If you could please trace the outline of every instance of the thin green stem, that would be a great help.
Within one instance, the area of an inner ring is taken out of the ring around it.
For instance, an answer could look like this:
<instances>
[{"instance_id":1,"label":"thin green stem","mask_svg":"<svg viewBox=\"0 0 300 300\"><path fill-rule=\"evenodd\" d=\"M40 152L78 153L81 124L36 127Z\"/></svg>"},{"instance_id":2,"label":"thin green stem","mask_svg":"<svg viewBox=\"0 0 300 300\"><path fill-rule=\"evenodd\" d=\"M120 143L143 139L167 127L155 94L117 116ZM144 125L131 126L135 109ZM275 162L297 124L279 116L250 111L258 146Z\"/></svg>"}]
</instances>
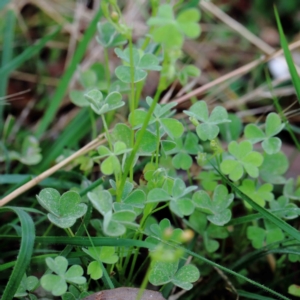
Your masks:
<instances>
[{"instance_id":1,"label":"thin green stem","mask_svg":"<svg viewBox=\"0 0 300 300\"><path fill-rule=\"evenodd\" d=\"M123 172L121 181L118 192L117 198L121 199L122 192L131 166L136 155L144 134L146 130L149 123L151 117L154 111L156 105L163 90L162 86L160 83L159 85L153 101L147 114L141 129L140 130L140 134L136 140L132 151L125 165L124 172Z\"/></svg>"},{"instance_id":2,"label":"thin green stem","mask_svg":"<svg viewBox=\"0 0 300 300\"><path fill-rule=\"evenodd\" d=\"M106 136L110 150L113 151L113 149L111 139L107 125L105 118L105 117L102 113L101 117L103 125L106 135Z\"/></svg>"},{"instance_id":3,"label":"thin green stem","mask_svg":"<svg viewBox=\"0 0 300 300\"><path fill-rule=\"evenodd\" d=\"M135 72L134 68L133 51L132 37L130 33L129 45L130 55L130 78L131 82L130 84L131 88L130 105L130 110L132 117L133 121L134 120L135 100L135 82L134 78ZM132 183L133 179L133 167L134 166L130 165L130 180ZM134 143L134 131L132 131L131 136L131 146L133 149Z\"/></svg>"},{"instance_id":4,"label":"thin green stem","mask_svg":"<svg viewBox=\"0 0 300 300\"><path fill-rule=\"evenodd\" d=\"M149 267L145 275L141 285L140 288L140 289L136 298L136 300L141 300L143 295L143 293L147 286L149 279L150 267Z\"/></svg>"},{"instance_id":5,"label":"thin green stem","mask_svg":"<svg viewBox=\"0 0 300 300\"><path fill-rule=\"evenodd\" d=\"M159 162L159 153L160 139L159 124L160 123L156 122L156 133L157 137L156 152L156 168L158 168Z\"/></svg>"},{"instance_id":6,"label":"thin green stem","mask_svg":"<svg viewBox=\"0 0 300 300\"><path fill-rule=\"evenodd\" d=\"M89 108L89 113L91 122L92 134L92 139L95 139L97 137L96 122L94 114L91 108Z\"/></svg>"},{"instance_id":7,"label":"thin green stem","mask_svg":"<svg viewBox=\"0 0 300 300\"><path fill-rule=\"evenodd\" d=\"M108 50L107 48L104 48L104 58L105 64L104 62L105 70L105 74L107 85L107 89L108 91L111 83L111 79L110 68L109 63Z\"/></svg>"}]
</instances>

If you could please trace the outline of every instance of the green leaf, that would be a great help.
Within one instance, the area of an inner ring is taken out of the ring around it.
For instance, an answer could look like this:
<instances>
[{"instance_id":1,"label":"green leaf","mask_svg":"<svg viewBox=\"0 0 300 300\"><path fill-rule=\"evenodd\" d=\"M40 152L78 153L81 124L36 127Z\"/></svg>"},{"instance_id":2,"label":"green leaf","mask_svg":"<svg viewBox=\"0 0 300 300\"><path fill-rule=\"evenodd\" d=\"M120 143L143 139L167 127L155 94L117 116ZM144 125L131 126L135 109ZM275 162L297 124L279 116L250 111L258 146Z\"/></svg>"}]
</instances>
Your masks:
<instances>
[{"instance_id":1,"label":"green leaf","mask_svg":"<svg viewBox=\"0 0 300 300\"><path fill-rule=\"evenodd\" d=\"M266 136L271 137L278 134L284 127L284 124L281 123L281 119L278 114L271 112L273 113L268 114L267 118L266 119Z\"/></svg>"},{"instance_id":2,"label":"green leaf","mask_svg":"<svg viewBox=\"0 0 300 300\"><path fill-rule=\"evenodd\" d=\"M261 248L265 246L284 239L284 235L281 229L277 227L273 224L267 221L265 221L265 226L266 230L263 229L259 227L253 226L249 226L247 229L247 236L252 242L253 247L257 249Z\"/></svg>"},{"instance_id":3,"label":"green leaf","mask_svg":"<svg viewBox=\"0 0 300 300\"><path fill-rule=\"evenodd\" d=\"M34 165L39 163L42 159L42 155L40 154L41 150L38 140L33 136L26 136L22 144L21 154L20 158L20 162L27 165Z\"/></svg>"},{"instance_id":4,"label":"green leaf","mask_svg":"<svg viewBox=\"0 0 300 300\"><path fill-rule=\"evenodd\" d=\"M86 213L87 209L87 204L81 203L81 199L78 193L73 191L69 191L60 196L60 194L54 189L50 188L46 188L41 191L37 197L39 202L45 209L49 211L48 218L52 223L59 227L63 228L67 228L71 227L75 223L77 219L81 217Z\"/></svg>"},{"instance_id":5,"label":"green leaf","mask_svg":"<svg viewBox=\"0 0 300 300\"><path fill-rule=\"evenodd\" d=\"M91 69L88 69L84 71L79 70L79 80L82 86L86 89L95 87L97 82L97 76L95 72Z\"/></svg>"},{"instance_id":6,"label":"green leaf","mask_svg":"<svg viewBox=\"0 0 300 300\"><path fill-rule=\"evenodd\" d=\"M94 192L88 192L87 195L89 199L92 203L94 207L95 208L103 215L104 215L109 212L112 211L112 203L113 203L111 194L108 191L104 190L96 193Z\"/></svg>"},{"instance_id":7,"label":"green leaf","mask_svg":"<svg viewBox=\"0 0 300 300\"><path fill-rule=\"evenodd\" d=\"M178 267L178 261L176 262L172 262L154 261L151 266L149 278L149 282L154 285L156 286L165 284L171 281Z\"/></svg>"},{"instance_id":8,"label":"green leaf","mask_svg":"<svg viewBox=\"0 0 300 300\"><path fill-rule=\"evenodd\" d=\"M147 196L147 202L157 202L166 201L171 199L169 195L164 189L159 188L155 188L151 190L150 191Z\"/></svg>"},{"instance_id":9,"label":"green leaf","mask_svg":"<svg viewBox=\"0 0 300 300\"><path fill-rule=\"evenodd\" d=\"M64 275L66 271L68 266L68 262L66 258L62 256L58 256L54 259L50 258L52 257L47 257L46 259L46 263L50 270L54 272L58 275Z\"/></svg>"},{"instance_id":10,"label":"green leaf","mask_svg":"<svg viewBox=\"0 0 300 300\"><path fill-rule=\"evenodd\" d=\"M235 141L231 141L228 147L229 153L237 160L227 159L223 160L221 164L221 169L224 174L229 175L229 178L235 181L239 180L244 174L244 169L250 176L255 178L258 177L259 173L258 167L262 164L263 160L263 156L258 152L252 151L253 147L249 141L243 141L239 144Z\"/></svg>"},{"instance_id":11,"label":"green leaf","mask_svg":"<svg viewBox=\"0 0 300 300\"><path fill-rule=\"evenodd\" d=\"M214 171L210 171L206 172L207 171L203 171L198 175L197 179L200 179L200 182L204 190L211 191L213 191L217 185L220 178Z\"/></svg>"},{"instance_id":12,"label":"green leaf","mask_svg":"<svg viewBox=\"0 0 300 300\"><path fill-rule=\"evenodd\" d=\"M172 162L173 166L177 169L189 170L192 165L193 161L191 157L191 156L186 153L178 153L173 157Z\"/></svg>"},{"instance_id":13,"label":"green leaf","mask_svg":"<svg viewBox=\"0 0 300 300\"><path fill-rule=\"evenodd\" d=\"M264 159L263 163L260 168L260 175L263 180L270 183L275 184L283 184L287 181L286 180L282 175L287 171L289 167L289 163L287 158L285 154L281 152L278 152L278 153L270 155L266 154L265 156L264 154Z\"/></svg>"},{"instance_id":14,"label":"green leaf","mask_svg":"<svg viewBox=\"0 0 300 300\"><path fill-rule=\"evenodd\" d=\"M198 10L194 8L186 10L180 13L175 20L172 7L169 3L160 5L156 16L152 17L148 20L147 24L155 27L152 33L154 41L158 43L162 43L166 48L181 47L184 39L184 35L185 35L191 38L195 38L199 36L200 32L200 27L198 23L200 18L200 14Z\"/></svg>"},{"instance_id":15,"label":"green leaf","mask_svg":"<svg viewBox=\"0 0 300 300\"><path fill-rule=\"evenodd\" d=\"M47 274L43 276L42 275L41 281L40 279L41 285L45 290L50 292L55 296L60 296L64 294L67 290L67 286L66 281L62 278L56 275L52 274Z\"/></svg>"},{"instance_id":16,"label":"green leaf","mask_svg":"<svg viewBox=\"0 0 300 300\"><path fill-rule=\"evenodd\" d=\"M62 256L58 256L54 259L50 258L51 257L46 258L46 262L51 271L55 272L57 275L52 274L48 274L44 275L41 279L41 284L44 289L51 292L55 296L60 296L67 291L67 282L77 284L82 284L86 283L86 278L82 276L83 270L81 266L77 265L72 265L67 271L68 263L66 258Z\"/></svg>"},{"instance_id":17,"label":"green leaf","mask_svg":"<svg viewBox=\"0 0 300 300\"><path fill-rule=\"evenodd\" d=\"M231 217L231 212L228 208L232 202L234 197L233 194L228 194L227 188L223 185L218 185L215 190L213 196L212 201L208 194L204 191L197 191L193 196L193 201L196 207L200 209L203 212L207 214L207 219L215 225L222 226L230 221Z\"/></svg>"},{"instance_id":18,"label":"green leaf","mask_svg":"<svg viewBox=\"0 0 300 300\"><path fill-rule=\"evenodd\" d=\"M140 145L138 149L138 153L141 155L143 155L152 154L156 149L157 138L155 134L154 134L148 130L146 130L141 139L141 141ZM140 131L139 129L136 133L136 140L139 139L140 135Z\"/></svg>"},{"instance_id":19,"label":"green leaf","mask_svg":"<svg viewBox=\"0 0 300 300\"><path fill-rule=\"evenodd\" d=\"M113 155L107 158L102 162L100 167L103 174L108 175L110 175L114 173L120 173L121 169L121 166L119 161L117 157Z\"/></svg>"},{"instance_id":20,"label":"green leaf","mask_svg":"<svg viewBox=\"0 0 300 300\"><path fill-rule=\"evenodd\" d=\"M96 114L101 115L110 111L116 110L117 109L125 105L125 101L121 101L122 99L122 95L118 92L110 92L104 100L102 95L101 91L100 91L96 89L93 89L84 94L90 104L91 107Z\"/></svg>"},{"instance_id":21,"label":"green leaf","mask_svg":"<svg viewBox=\"0 0 300 300\"><path fill-rule=\"evenodd\" d=\"M257 125L253 124L248 124L245 128L245 137L251 141L251 143L256 143L261 141L265 139L265 134Z\"/></svg>"},{"instance_id":22,"label":"green leaf","mask_svg":"<svg viewBox=\"0 0 300 300\"><path fill-rule=\"evenodd\" d=\"M117 123L119 124L116 124L111 134L112 143L113 142L120 141L126 144L126 148L130 148L131 144L130 142L131 140L132 135L132 131L127 125L122 123Z\"/></svg>"},{"instance_id":23,"label":"green leaf","mask_svg":"<svg viewBox=\"0 0 300 300\"><path fill-rule=\"evenodd\" d=\"M288 289L288 293L294 296L299 297L300 297L300 286L296 285L297 284L293 284L289 286Z\"/></svg>"},{"instance_id":24,"label":"green leaf","mask_svg":"<svg viewBox=\"0 0 300 300\"><path fill-rule=\"evenodd\" d=\"M169 118L163 118L159 121L161 121L161 126L162 124L163 128L168 135L169 136L174 139L175 138L179 138L183 134L184 130L182 123L175 119Z\"/></svg>"},{"instance_id":25,"label":"green leaf","mask_svg":"<svg viewBox=\"0 0 300 300\"><path fill-rule=\"evenodd\" d=\"M132 62L132 66L125 65L117 67L115 71L116 76L123 82L128 83L134 82L138 82L146 78L147 74L146 70L153 70L160 71L161 69L158 59L155 55L149 53L140 55L139 51L135 48L132 48L132 57L133 61ZM125 63L130 64L132 60L130 59L131 55L129 46L123 51L116 47L115 52L118 57L122 59ZM133 79L131 77L133 73Z\"/></svg>"},{"instance_id":26,"label":"green leaf","mask_svg":"<svg viewBox=\"0 0 300 300\"><path fill-rule=\"evenodd\" d=\"M70 90L69 96L72 103L80 107L85 107L89 106L89 102L85 96L85 91L76 90L72 90L71 92Z\"/></svg>"},{"instance_id":27,"label":"green leaf","mask_svg":"<svg viewBox=\"0 0 300 300\"><path fill-rule=\"evenodd\" d=\"M238 139L240 136L243 128L241 120L236 114L229 113L228 115L228 119L232 122L230 122L219 124L220 133L222 137L222 139L226 141L226 142L230 142Z\"/></svg>"},{"instance_id":28,"label":"green leaf","mask_svg":"<svg viewBox=\"0 0 300 300\"><path fill-rule=\"evenodd\" d=\"M295 182L293 178L291 178L286 181L283 191L284 196L288 197L290 199L296 200L300 200L300 187L297 183L296 187L294 183Z\"/></svg>"},{"instance_id":29,"label":"green leaf","mask_svg":"<svg viewBox=\"0 0 300 300\"><path fill-rule=\"evenodd\" d=\"M91 261L88 266L87 273L92 279L96 280L100 279L103 275L103 272L99 262L97 261Z\"/></svg>"},{"instance_id":30,"label":"green leaf","mask_svg":"<svg viewBox=\"0 0 300 300\"><path fill-rule=\"evenodd\" d=\"M209 140L216 138L219 133L219 127L216 125L224 123L231 122L228 118L227 112L225 108L219 106L215 107L209 116L207 105L205 101L198 101L190 107L189 111L184 111L184 113L193 118L203 123L196 126L196 131L200 139L204 141Z\"/></svg>"},{"instance_id":31,"label":"green leaf","mask_svg":"<svg viewBox=\"0 0 300 300\"><path fill-rule=\"evenodd\" d=\"M161 220L159 224L151 224L149 228L149 235L152 235L146 238L146 241L154 244L155 245L159 244L161 239L162 240L178 244L182 243L181 237L183 233L183 231L182 230L178 228L174 229L171 225L170 221L168 219L164 218L165 219Z\"/></svg>"},{"instance_id":32,"label":"green leaf","mask_svg":"<svg viewBox=\"0 0 300 300\"><path fill-rule=\"evenodd\" d=\"M87 253L89 255L95 260L99 260L104 263L113 264L117 262L118 260L118 255L115 254L115 247L112 247L104 246L102 247L90 247L87 249L83 248L83 251Z\"/></svg>"},{"instance_id":33,"label":"green leaf","mask_svg":"<svg viewBox=\"0 0 300 300\"><path fill-rule=\"evenodd\" d=\"M280 151L281 145L281 139L272 137L277 134L282 130L284 126L281 122L280 117L275 113L271 113L267 116L266 123L266 132L264 133L257 125L251 124L247 125L245 129L245 137L250 140L254 144L263 141L262 146L267 154L274 154Z\"/></svg>"},{"instance_id":34,"label":"green leaf","mask_svg":"<svg viewBox=\"0 0 300 300\"><path fill-rule=\"evenodd\" d=\"M86 278L82 276L84 272L82 267L78 265L72 265L67 271L65 274L65 278L67 282L82 285L80 284L84 284L86 282Z\"/></svg>"},{"instance_id":35,"label":"green leaf","mask_svg":"<svg viewBox=\"0 0 300 300\"><path fill-rule=\"evenodd\" d=\"M268 183L264 184L257 188L256 189L255 183L254 181L249 179L244 179L240 188L240 190L248 196L254 201L258 204L264 207L266 202L264 201L272 201L274 198L273 192L272 194L273 187L272 185ZM247 208L251 208L251 206L250 205L246 203Z\"/></svg>"},{"instance_id":36,"label":"green leaf","mask_svg":"<svg viewBox=\"0 0 300 300\"><path fill-rule=\"evenodd\" d=\"M270 155L273 154L278 153L280 151L282 143L280 139L275 137L270 138L266 139L262 142L262 146L266 153Z\"/></svg>"},{"instance_id":37,"label":"green leaf","mask_svg":"<svg viewBox=\"0 0 300 300\"><path fill-rule=\"evenodd\" d=\"M101 45L106 48L114 47L126 44L127 41L125 37L117 32L114 26L109 22L101 23L99 22L97 25L98 35L96 38L97 42Z\"/></svg>"},{"instance_id":38,"label":"green leaf","mask_svg":"<svg viewBox=\"0 0 300 300\"><path fill-rule=\"evenodd\" d=\"M190 283L198 280L200 276L200 273L197 267L194 266L189 264L190 265L186 265L179 269L178 271L175 275L172 281L175 285L187 290L189 290L194 286Z\"/></svg>"},{"instance_id":39,"label":"green leaf","mask_svg":"<svg viewBox=\"0 0 300 300\"><path fill-rule=\"evenodd\" d=\"M270 208L275 211L280 211L280 217L286 219L294 219L298 217L298 212L296 211L297 207L296 204L292 203L289 203L289 198L284 196L280 196L277 200L274 200L270 201Z\"/></svg>"},{"instance_id":40,"label":"green leaf","mask_svg":"<svg viewBox=\"0 0 300 300\"><path fill-rule=\"evenodd\" d=\"M201 31L201 27L199 26L198 21L199 21L201 16L199 10L195 8L193 8L185 10L178 15L177 20L178 24L183 33L190 38L196 38L200 35Z\"/></svg>"},{"instance_id":41,"label":"green leaf","mask_svg":"<svg viewBox=\"0 0 300 300\"><path fill-rule=\"evenodd\" d=\"M199 124L196 128L197 135L198 135L200 139L204 141L209 140L216 138L219 133L219 127L213 124L212 125L210 124L204 123L206 124Z\"/></svg>"}]
</instances>

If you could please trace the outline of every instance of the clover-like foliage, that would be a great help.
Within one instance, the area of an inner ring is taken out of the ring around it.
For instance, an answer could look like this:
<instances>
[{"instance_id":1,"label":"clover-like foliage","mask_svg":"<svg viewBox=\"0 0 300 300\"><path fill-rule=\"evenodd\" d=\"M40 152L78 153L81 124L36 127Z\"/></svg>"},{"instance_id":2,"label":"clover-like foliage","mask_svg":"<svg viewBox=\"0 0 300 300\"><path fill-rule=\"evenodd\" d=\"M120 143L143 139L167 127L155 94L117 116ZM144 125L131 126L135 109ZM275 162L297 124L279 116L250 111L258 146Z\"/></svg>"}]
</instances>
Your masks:
<instances>
[{"instance_id":1,"label":"clover-like foliage","mask_svg":"<svg viewBox=\"0 0 300 300\"><path fill-rule=\"evenodd\" d=\"M173 184L171 189L163 188L155 188L151 190L148 194L147 198L147 202L149 203L153 202L170 201L170 209L176 214L180 217L186 216L191 214L194 210L194 205L191 199L188 194L198 188L196 186L192 186L186 187L184 181L176 177Z\"/></svg>"},{"instance_id":2,"label":"clover-like foliage","mask_svg":"<svg viewBox=\"0 0 300 300\"><path fill-rule=\"evenodd\" d=\"M4 152L2 148L2 146L0 150L0 162L3 162L7 160L7 156L11 160L17 160L26 165L35 165L39 163L42 159L41 150L38 140L33 136L27 135L24 139L21 148L21 152L14 151L10 151Z\"/></svg>"},{"instance_id":3,"label":"clover-like foliage","mask_svg":"<svg viewBox=\"0 0 300 300\"><path fill-rule=\"evenodd\" d=\"M300 213L300 209L298 208L296 204L292 203L289 202L289 198L285 196L281 196L276 200L274 200L270 201L270 207L272 211L282 218L290 220L290 219L294 219L298 217Z\"/></svg>"},{"instance_id":4,"label":"clover-like foliage","mask_svg":"<svg viewBox=\"0 0 300 300\"><path fill-rule=\"evenodd\" d=\"M182 243L182 237L183 233L182 229L179 228L173 229L169 220L165 218L161 220L159 224L151 224L149 228L149 234L153 236L147 236L146 241L151 243L155 245L159 244L160 241L165 241L172 242L177 244Z\"/></svg>"},{"instance_id":5,"label":"clover-like foliage","mask_svg":"<svg viewBox=\"0 0 300 300\"><path fill-rule=\"evenodd\" d=\"M82 291L78 288L73 285L69 285L68 292L62 295L62 300L73 300L84 299L90 295L92 293L90 293L86 291Z\"/></svg>"},{"instance_id":6,"label":"clover-like foliage","mask_svg":"<svg viewBox=\"0 0 300 300\"><path fill-rule=\"evenodd\" d=\"M264 159L262 164L260 168L260 176L263 180L272 184L285 184L286 180L284 176L281 176L288 170L289 166L289 162L287 157L284 153L280 152L277 152L279 153L269 155L267 154L264 155Z\"/></svg>"},{"instance_id":7,"label":"clover-like foliage","mask_svg":"<svg viewBox=\"0 0 300 300\"><path fill-rule=\"evenodd\" d=\"M166 48L181 48L184 40L184 36L191 38L197 38L200 34L200 27L198 23L200 19L200 13L198 9L193 8L182 11L175 19L173 9L170 4L163 4L159 6L157 15L155 17L151 17L148 21L147 24L156 28L152 31L153 40L158 43L162 43Z\"/></svg>"},{"instance_id":8,"label":"clover-like foliage","mask_svg":"<svg viewBox=\"0 0 300 300\"><path fill-rule=\"evenodd\" d=\"M27 277L26 273L25 273L18 288L14 297L18 298L22 298L28 296L31 300L38 299L33 295L29 293L34 291L38 288L39 284L39 281L37 277L33 276L29 276Z\"/></svg>"},{"instance_id":9,"label":"clover-like foliage","mask_svg":"<svg viewBox=\"0 0 300 300\"><path fill-rule=\"evenodd\" d=\"M68 270L68 260L62 256L58 256L54 259L50 258L51 257L46 258L46 263L50 270L56 274L47 274L42 276L41 281L41 286L46 290L51 292L55 296L61 296L66 292L68 287L66 283L82 285L86 283L86 278L82 276L83 274L83 270L81 266L77 265L72 265Z\"/></svg>"},{"instance_id":10,"label":"clover-like foliage","mask_svg":"<svg viewBox=\"0 0 300 300\"><path fill-rule=\"evenodd\" d=\"M169 103L164 105L156 104L153 115L150 120L149 125L154 123L159 126L162 132L159 137L162 137L165 133L173 139L178 138L183 134L184 128L181 122L175 119L170 117L174 112L170 110L177 105L175 103ZM129 115L129 121L134 130L141 127L145 119L147 112L140 109L138 109ZM150 107L153 102L153 98L147 96L146 101L149 107ZM155 132L157 131L157 126L151 129Z\"/></svg>"},{"instance_id":11,"label":"clover-like foliage","mask_svg":"<svg viewBox=\"0 0 300 300\"><path fill-rule=\"evenodd\" d=\"M295 180L292 178L291 178L287 180L285 185L283 191L284 196L288 197L290 199L296 200L300 200L300 188L299 184L296 184L295 186Z\"/></svg>"},{"instance_id":12,"label":"clover-like foliage","mask_svg":"<svg viewBox=\"0 0 300 300\"><path fill-rule=\"evenodd\" d=\"M293 284L289 286L288 289L288 293L294 296L299 297L300 297L300 286L296 284Z\"/></svg>"},{"instance_id":13,"label":"clover-like foliage","mask_svg":"<svg viewBox=\"0 0 300 300\"><path fill-rule=\"evenodd\" d=\"M71 227L75 223L77 219L81 217L86 213L87 209L87 205L81 202L80 196L77 192L73 191L69 191L61 195L56 189L50 188L46 188L41 191L37 197L39 203L43 207L49 212L47 216L50 221L55 225L61 228L67 228Z\"/></svg>"},{"instance_id":14,"label":"clover-like foliage","mask_svg":"<svg viewBox=\"0 0 300 300\"><path fill-rule=\"evenodd\" d=\"M240 179L243 175L245 170L248 175L254 178L258 178L259 172L258 168L263 162L263 156L258 152L252 150L253 148L252 144L248 141L243 141L239 144L235 141L231 141L228 147L229 153L233 156L234 160L229 158L222 161L221 166L221 170L224 174L229 175L230 180L236 181Z\"/></svg>"},{"instance_id":15,"label":"clover-like foliage","mask_svg":"<svg viewBox=\"0 0 300 300\"><path fill-rule=\"evenodd\" d=\"M266 201L271 201L275 198L272 192L273 188L273 185L268 183L262 185L258 187L257 188L254 181L249 179L244 179L241 186L239 186L239 189L248 196L255 202L263 207L265 207ZM247 203L244 204L249 208L251 208L251 206Z\"/></svg>"},{"instance_id":16,"label":"clover-like foliage","mask_svg":"<svg viewBox=\"0 0 300 300\"><path fill-rule=\"evenodd\" d=\"M121 35L111 23L107 22L101 23L99 22L97 25L98 36L96 36L96 39L99 44L105 48L117 47L118 46L126 44L127 40L125 36Z\"/></svg>"},{"instance_id":17,"label":"clover-like foliage","mask_svg":"<svg viewBox=\"0 0 300 300\"><path fill-rule=\"evenodd\" d=\"M113 207L113 202L111 194L108 191L104 190L96 193L94 192L89 192L87 195L89 199L92 203L95 209L97 210L102 214L104 218L103 222L102 229L105 234L109 236L120 236L126 232L126 227L135 228L139 226L134 222L136 218L136 214L129 205L125 208L122 207L118 210L113 211L114 205Z\"/></svg>"},{"instance_id":18,"label":"clover-like foliage","mask_svg":"<svg viewBox=\"0 0 300 300\"><path fill-rule=\"evenodd\" d=\"M184 139L180 138L176 139L175 138L176 148L172 151L176 153L172 160L172 163L175 168L178 169L188 170L192 165L193 160L192 159L191 155L197 154L200 150L201 152L202 148L198 143L199 141L197 135L191 132L188 132Z\"/></svg>"},{"instance_id":19,"label":"clover-like foliage","mask_svg":"<svg viewBox=\"0 0 300 300\"><path fill-rule=\"evenodd\" d=\"M108 264L114 264L118 261L119 257L118 256L115 252L115 247L104 246L102 247L90 247L87 249L85 248L81 249L91 257L93 258L93 261L89 263L87 272L90 276L92 279L96 280L100 279L103 275L103 272L100 263L101 262Z\"/></svg>"},{"instance_id":20,"label":"clover-like foliage","mask_svg":"<svg viewBox=\"0 0 300 300\"><path fill-rule=\"evenodd\" d=\"M263 228L256 226L248 226L247 231L247 235L248 239L252 241L252 246L256 249L258 249L275 242L280 241L284 239L284 235L281 229L271 222L266 221L264 222L265 228L264 230Z\"/></svg>"},{"instance_id":21,"label":"clover-like foliage","mask_svg":"<svg viewBox=\"0 0 300 300\"><path fill-rule=\"evenodd\" d=\"M141 54L141 52L135 48L132 48L132 66L130 65L131 61L131 52L128 46L124 51L118 48L115 49L116 55L123 60L126 65L118 66L115 71L116 75L122 82L129 83L134 82L138 82L146 78L147 74L147 71L153 70L156 71L160 71L162 66L159 66L159 62L158 58L154 55L150 53L145 53ZM133 78L131 77L133 72Z\"/></svg>"},{"instance_id":22,"label":"clover-like foliage","mask_svg":"<svg viewBox=\"0 0 300 300\"><path fill-rule=\"evenodd\" d=\"M274 154L280 151L281 145L282 144L280 139L273 136L277 135L284 127L286 125L281 123L281 119L278 114L274 113L269 113L266 119L265 128L265 133L261 128L254 124L248 124L245 128L245 137L251 141L254 144L262 141L262 147L267 154Z\"/></svg>"},{"instance_id":23,"label":"clover-like foliage","mask_svg":"<svg viewBox=\"0 0 300 300\"><path fill-rule=\"evenodd\" d=\"M145 206L146 199L146 195L144 191L140 189L137 189L133 190L134 185L126 180L121 198L121 202L116 202L113 204L115 211L129 210L133 211L138 215L142 213L143 209ZM117 194L117 187L116 183L112 180L110 180L110 183L113 189L114 189L114 193Z\"/></svg>"},{"instance_id":24,"label":"clover-like foliage","mask_svg":"<svg viewBox=\"0 0 300 300\"><path fill-rule=\"evenodd\" d=\"M234 196L233 194L228 194L228 191L225 185L218 185L215 189L213 195L211 199L207 192L201 190L194 193L192 200L196 207L201 211L207 214L207 219L212 223L219 226L222 226L230 221L231 217L231 210L227 207L232 203Z\"/></svg>"},{"instance_id":25,"label":"clover-like foliage","mask_svg":"<svg viewBox=\"0 0 300 300\"><path fill-rule=\"evenodd\" d=\"M147 129L141 138L141 141L138 149L137 154L145 156L150 155L156 150L156 144L157 140L156 135L148 130ZM112 140L112 141L117 142L122 142L126 144L127 148L130 148L130 145L133 133L133 130L126 125L127 124L118 123L114 128L111 134ZM140 137L140 131L138 130L135 134L136 139Z\"/></svg>"},{"instance_id":26,"label":"clover-like foliage","mask_svg":"<svg viewBox=\"0 0 300 300\"><path fill-rule=\"evenodd\" d=\"M107 95L105 99L103 98L103 94L97 89L93 89L89 91L84 95L90 104L90 106L96 114L101 115L113 110L115 110L123 106L125 103L122 99L122 95L118 92L112 92Z\"/></svg>"},{"instance_id":27,"label":"clover-like foliage","mask_svg":"<svg viewBox=\"0 0 300 300\"><path fill-rule=\"evenodd\" d=\"M199 77L201 72L200 71L196 66L192 65L186 65L182 68L181 68L177 74L178 79L182 86L183 86L187 85L189 76L190 77Z\"/></svg>"},{"instance_id":28,"label":"clover-like foliage","mask_svg":"<svg viewBox=\"0 0 300 300\"><path fill-rule=\"evenodd\" d=\"M126 144L120 141L114 143L113 147L113 151L111 151L105 146L101 146L97 149L99 154L99 156L95 156L93 159L97 161L101 159L105 158L102 162L100 166L102 173L106 175L110 175L114 173L116 173L117 174L121 172L121 164L117 156L125 154L131 151L131 149L127 149L127 148Z\"/></svg>"},{"instance_id":29,"label":"clover-like foliage","mask_svg":"<svg viewBox=\"0 0 300 300\"><path fill-rule=\"evenodd\" d=\"M219 249L220 245L219 241L214 239L224 239L228 237L228 232L226 228L227 227L218 226L212 223L208 223L206 214L201 212L197 210L195 210L191 216L189 218L189 225L190 223L192 229L194 230L202 236L205 248L209 253L213 253Z\"/></svg>"},{"instance_id":30,"label":"clover-like foliage","mask_svg":"<svg viewBox=\"0 0 300 300\"><path fill-rule=\"evenodd\" d=\"M200 276L199 270L194 266L189 264L184 266L178 270L178 261L173 262L154 261L151 266L149 278L150 283L156 286L158 285L162 285L166 284L170 282L179 287L186 290L190 290L193 286L192 283L198 280Z\"/></svg>"},{"instance_id":31,"label":"clover-like foliage","mask_svg":"<svg viewBox=\"0 0 300 300\"><path fill-rule=\"evenodd\" d=\"M196 127L196 132L200 139L204 141L208 140L212 140L216 138L219 133L219 128L217 125L222 123L231 122L228 118L228 114L225 108L218 106L215 107L209 116L208 108L205 101L198 101L190 107L190 108L187 112L185 109L184 113L190 116L190 120ZM201 124L198 124L200 120Z\"/></svg>"},{"instance_id":32,"label":"clover-like foliage","mask_svg":"<svg viewBox=\"0 0 300 300\"><path fill-rule=\"evenodd\" d=\"M213 191L218 184L219 179L220 181L220 176L214 171L201 171L197 177L197 179L199 179L202 186L204 190L211 191Z\"/></svg>"}]
</instances>

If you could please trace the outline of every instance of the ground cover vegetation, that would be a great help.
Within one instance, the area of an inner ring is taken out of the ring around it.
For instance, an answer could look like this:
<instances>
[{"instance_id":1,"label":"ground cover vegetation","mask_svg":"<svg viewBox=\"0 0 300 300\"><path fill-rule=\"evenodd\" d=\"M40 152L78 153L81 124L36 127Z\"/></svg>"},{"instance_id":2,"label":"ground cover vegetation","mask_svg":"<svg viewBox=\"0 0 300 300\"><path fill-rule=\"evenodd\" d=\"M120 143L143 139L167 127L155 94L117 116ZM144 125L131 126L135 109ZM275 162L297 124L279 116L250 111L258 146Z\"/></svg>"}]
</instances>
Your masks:
<instances>
[{"instance_id":1,"label":"ground cover vegetation","mask_svg":"<svg viewBox=\"0 0 300 300\"><path fill-rule=\"evenodd\" d=\"M289 299L300 297L299 267L300 255L299 210L298 203L300 199L298 155L300 148L297 120L299 109L291 109L291 104L299 107L300 83L295 56L291 51L299 45L286 42L298 27L285 28L286 20L298 7L294 0L283 6L280 0L265 13L264 2L256 1L247 6L243 1L236 1L236 5L198 1L130 1L126 2L111 0L78 2L65 0L61 3L48 1L2 1L1 6L2 54L0 93L1 98L0 113L1 222L0 291L1 299L97 299L94 292L122 293L124 300L140 299L152 290L161 292L155 296L169 299ZM267 32L281 43L279 52L254 34L260 28L248 15L261 13L261 19L271 18ZM266 63L283 52L289 77L279 78L269 73ZM239 55L223 54L212 49L233 40L240 34ZM244 15L247 28L229 15L236 15L236 10ZM139 288L125 290L119 287Z\"/></svg>"}]
</instances>

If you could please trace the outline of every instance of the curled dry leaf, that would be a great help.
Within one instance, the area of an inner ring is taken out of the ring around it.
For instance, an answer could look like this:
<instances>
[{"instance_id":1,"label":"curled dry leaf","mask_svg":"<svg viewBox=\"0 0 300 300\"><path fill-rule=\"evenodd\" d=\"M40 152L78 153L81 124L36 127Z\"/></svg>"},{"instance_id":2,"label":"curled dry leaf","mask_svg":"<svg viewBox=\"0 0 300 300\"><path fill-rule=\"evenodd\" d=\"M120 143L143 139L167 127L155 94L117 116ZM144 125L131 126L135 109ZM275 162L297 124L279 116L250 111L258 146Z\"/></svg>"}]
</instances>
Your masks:
<instances>
[{"instance_id":1,"label":"curled dry leaf","mask_svg":"<svg viewBox=\"0 0 300 300\"><path fill-rule=\"evenodd\" d=\"M91 295L83 299L84 300L134 300L136 299L140 289L138 288L134 288L120 287L122 288L117 288L109 290L104 290L100 292ZM165 300L165 298L159 292L148 290L144 290L142 297L139 299L144 300Z\"/></svg>"}]
</instances>

